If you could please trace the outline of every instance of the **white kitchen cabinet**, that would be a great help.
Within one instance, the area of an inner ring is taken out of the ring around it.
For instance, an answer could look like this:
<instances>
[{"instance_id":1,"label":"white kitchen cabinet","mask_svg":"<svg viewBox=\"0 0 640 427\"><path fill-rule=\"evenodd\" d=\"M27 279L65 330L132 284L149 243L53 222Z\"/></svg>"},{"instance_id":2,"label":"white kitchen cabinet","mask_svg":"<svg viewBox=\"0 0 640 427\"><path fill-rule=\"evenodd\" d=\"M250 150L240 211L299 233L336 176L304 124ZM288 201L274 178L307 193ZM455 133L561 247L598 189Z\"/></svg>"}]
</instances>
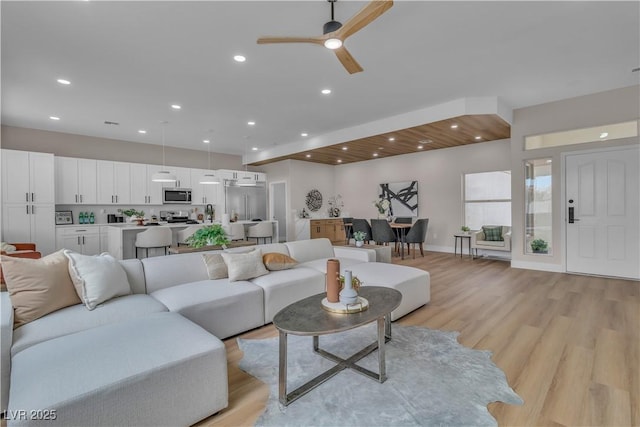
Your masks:
<instances>
[{"instance_id":1,"label":"white kitchen cabinet","mask_svg":"<svg viewBox=\"0 0 640 427\"><path fill-rule=\"evenodd\" d=\"M218 203L218 190L223 184L199 184L199 182L202 178L204 174L214 174L217 178L217 174L213 170L195 169L191 169L192 205L210 204L214 204Z\"/></svg>"},{"instance_id":2,"label":"white kitchen cabinet","mask_svg":"<svg viewBox=\"0 0 640 427\"><path fill-rule=\"evenodd\" d=\"M130 163L97 160L97 204L131 204L131 188Z\"/></svg>"},{"instance_id":3,"label":"white kitchen cabinet","mask_svg":"<svg viewBox=\"0 0 640 427\"><path fill-rule=\"evenodd\" d=\"M55 214L54 155L47 153L39 153L14 150L1 150L2 160L2 240L8 242L30 242L35 243L38 251L45 255L52 253L55 248Z\"/></svg>"},{"instance_id":4,"label":"white kitchen cabinet","mask_svg":"<svg viewBox=\"0 0 640 427\"><path fill-rule=\"evenodd\" d=\"M187 188L192 188L191 170L190 168L174 167L168 167L168 170L176 176L177 180L174 185L167 183L166 187Z\"/></svg>"},{"instance_id":5,"label":"white kitchen cabinet","mask_svg":"<svg viewBox=\"0 0 640 427\"><path fill-rule=\"evenodd\" d=\"M162 191L163 183L151 182L153 174L162 170L162 166L141 164L130 164L130 188L131 204L138 205L146 204L151 205L162 205Z\"/></svg>"},{"instance_id":6,"label":"white kitchen cabinet","mask_svg":"<svg viewBox=\"0 0 640 427\"><path fill-rule=\"evenodd\" d=\"M238 181L240 183L258 182L262 182L266 181L266 174L257 172L244 171L222 170L217 171L221 179L234 180Z\"/></svg>"},{"instance_id":7,"label":"white kitchen cabinet","mask_svg":"<svg viewBox=\"0 0 640 427\"><path fill-rule=\"evenodd\" d=\"M57 229L56 234L56 245L57 249L67 249L86 255L96 255L100 253L100 238L99 227L84 227L80 226L71 228L67 227Z\"/></svg>"},{"instance_id":8,"label":"white kitchen cabinet","mask_svg":"<svg viewBox=\"0 0 640 427\"><path fill-rule=\"evenodd\" d=\"M55 164L56 204L97 204L97 161L92 159L85 159L62 157L55 157Z\"/></svg>"}]
</instances>

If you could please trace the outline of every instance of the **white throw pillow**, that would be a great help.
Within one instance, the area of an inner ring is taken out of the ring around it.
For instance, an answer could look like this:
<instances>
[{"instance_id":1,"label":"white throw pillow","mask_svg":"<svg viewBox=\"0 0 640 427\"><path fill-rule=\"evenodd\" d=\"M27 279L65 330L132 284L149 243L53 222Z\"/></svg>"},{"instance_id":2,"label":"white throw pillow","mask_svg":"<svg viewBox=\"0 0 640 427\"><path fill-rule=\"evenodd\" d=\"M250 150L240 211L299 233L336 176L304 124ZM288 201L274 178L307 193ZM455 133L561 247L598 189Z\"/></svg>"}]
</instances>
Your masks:
<instances>
[{"instance_id":1,"label":"white throw pillow","mask_svg":"<svg viewBox=\"0 0 640 427\"><path fill-rule=\"evenodd\" d=\"M270 273L265 267L262 260L262 253L260 249L256 249L246 253L235 254L235 253L220 253L227 266L229 279L230 282L234 281L247 280L261 276Z\"/></svg>"},{"instance_id":2,"label":"white throw pillow","mask_svg":"<svg viewBox=\"0 0 640 427\"><path fill-rule=\"evenodd\" d=\"M131 288L125 271L118 261L108 253L104 253L94 256L83 255L66 249L63 254L69 259L69 274L81 300L89 310L95 309L97 305L102 303L112 298L131 294Z\"/></svg>"}]
</instances>

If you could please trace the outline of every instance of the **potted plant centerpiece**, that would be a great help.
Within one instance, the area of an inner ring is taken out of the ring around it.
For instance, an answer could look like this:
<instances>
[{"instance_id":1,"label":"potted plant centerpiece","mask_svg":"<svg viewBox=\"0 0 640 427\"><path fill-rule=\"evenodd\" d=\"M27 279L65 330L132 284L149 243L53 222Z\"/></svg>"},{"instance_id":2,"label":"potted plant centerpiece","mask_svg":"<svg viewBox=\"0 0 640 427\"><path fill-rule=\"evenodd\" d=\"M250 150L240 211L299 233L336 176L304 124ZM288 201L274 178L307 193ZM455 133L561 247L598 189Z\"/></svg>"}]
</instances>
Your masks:
<instances>
[{"instance_id":1,"label":"potted plant centerpiece","mask_svg":"<svg viewBox=\"0 0 640 427\"><path fill-rule=\"evenodd\" d=\"M187 238L186 241L190 247L199 248L205 246L220 246L224 248L227 243L229 243L229 240L223 227L219 224L215 224L203 227Z\"/></svg>"},{"instance_id":2,"label":"potted plant centerpiece","mask_svg":"<svg viewBox=\"0 0 640 427\"><path fill-rule=\"evenodd\" d=\"M142 226L143 224L145 212L143 211L138 211L135 209L131 208L124 210L118 209L118 212L128 217L130 217L136 221L138 225Z\"/></svg>"},{"instance_id":3,"label":"potted plant centerpiece","mask_svg":"<svg viewBox=\"0 0 640 427\"><path fill-rule=\"evenodd\" d=\"M385 199L381 197L379 199L373 202L373 205L377 208L378 212L378 217L381 219L387 218L387 211L390 207L390 203L388 199Z\"/></svg>"},{"instance_id":4,"label":"potted plant centerpiece","mask_svg":"<svg viewBox=\"0 0 640 427\"><path fill-rule=\"evenodd\" d=\"M547 253L548 251L548 243L543 239L534 239L530 244L533 253Z\"/></svg>"},{"instance_id":5,"label":"potted plant centerpiece","mask_svg":"<svg viewBox=\"0 0 640 427\"><path fill-rule=\"evenodd\" d=\"M461 231L465 234L469 234L470 228L467 226L463 225L462 227L461 225Z\"/></svg>"},{"instance_id":6,"label":"potted plant centerpiece","mask_svg":"<svg viewBox=\"0 0 640 427\"><path fill-rule=\"evenodd\" d=\"M362 231L357 231L353 233L353 239L354 237L356 247L362 247L364 243L364 241L366 237L366 233Z\"/></svg>"}]
</instances>

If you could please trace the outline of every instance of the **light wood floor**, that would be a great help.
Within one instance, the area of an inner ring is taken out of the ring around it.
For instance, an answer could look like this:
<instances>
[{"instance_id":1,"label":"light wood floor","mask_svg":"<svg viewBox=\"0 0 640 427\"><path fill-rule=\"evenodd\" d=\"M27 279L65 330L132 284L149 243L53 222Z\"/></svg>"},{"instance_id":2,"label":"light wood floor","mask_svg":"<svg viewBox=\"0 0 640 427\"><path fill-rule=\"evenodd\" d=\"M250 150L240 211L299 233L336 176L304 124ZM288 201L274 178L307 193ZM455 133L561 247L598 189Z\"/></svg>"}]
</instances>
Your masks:
<instances>
[{"instance_id":1,"label":"light wood floor","mask_svg":"<svg viewBox=\"0 0 640 427\"><path fill-rule=\"evenodd\" d=\"M400 260L394 257L394 262L427 270L431 275L431 303L400 319L397 323L460 332L459 342L467 347L492 350L493 360L506 374L510 385L524 400L524 405L517 406L495 403L489 405L489 410L502 426L640 426L640 282L514 269L505 261L461 259L450 254L426 252L424 258ZM227 409L201 422L199 426L237 426L252 425L263 410L268 394L266 385L239 370L237 364L242 357L234 337L225 341L228 353L230 401ZM272 325L240 335L244 338L261 338L278 336Z\"/></svg>"}]
</instances>

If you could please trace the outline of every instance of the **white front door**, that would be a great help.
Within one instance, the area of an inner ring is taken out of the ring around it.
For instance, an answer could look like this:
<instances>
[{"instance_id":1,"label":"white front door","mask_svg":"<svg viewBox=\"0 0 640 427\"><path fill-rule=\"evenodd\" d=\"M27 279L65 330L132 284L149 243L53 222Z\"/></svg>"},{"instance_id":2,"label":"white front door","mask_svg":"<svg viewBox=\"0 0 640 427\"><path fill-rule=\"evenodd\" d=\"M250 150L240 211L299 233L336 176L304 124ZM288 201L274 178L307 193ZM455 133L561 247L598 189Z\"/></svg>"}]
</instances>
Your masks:
<instances>
[{"instance_id":1,"label":"white front door","mask_svg":"<svg viewBox=\"0 0 640 427\"><path fill-rule=\"evenodd\" d=\"M566 229L567 271L571 272L627 278L640 279L640 183L639 167L640 149L636 146L631 148L582 154L566 155Z\"/></svg>"}]
</instances>

